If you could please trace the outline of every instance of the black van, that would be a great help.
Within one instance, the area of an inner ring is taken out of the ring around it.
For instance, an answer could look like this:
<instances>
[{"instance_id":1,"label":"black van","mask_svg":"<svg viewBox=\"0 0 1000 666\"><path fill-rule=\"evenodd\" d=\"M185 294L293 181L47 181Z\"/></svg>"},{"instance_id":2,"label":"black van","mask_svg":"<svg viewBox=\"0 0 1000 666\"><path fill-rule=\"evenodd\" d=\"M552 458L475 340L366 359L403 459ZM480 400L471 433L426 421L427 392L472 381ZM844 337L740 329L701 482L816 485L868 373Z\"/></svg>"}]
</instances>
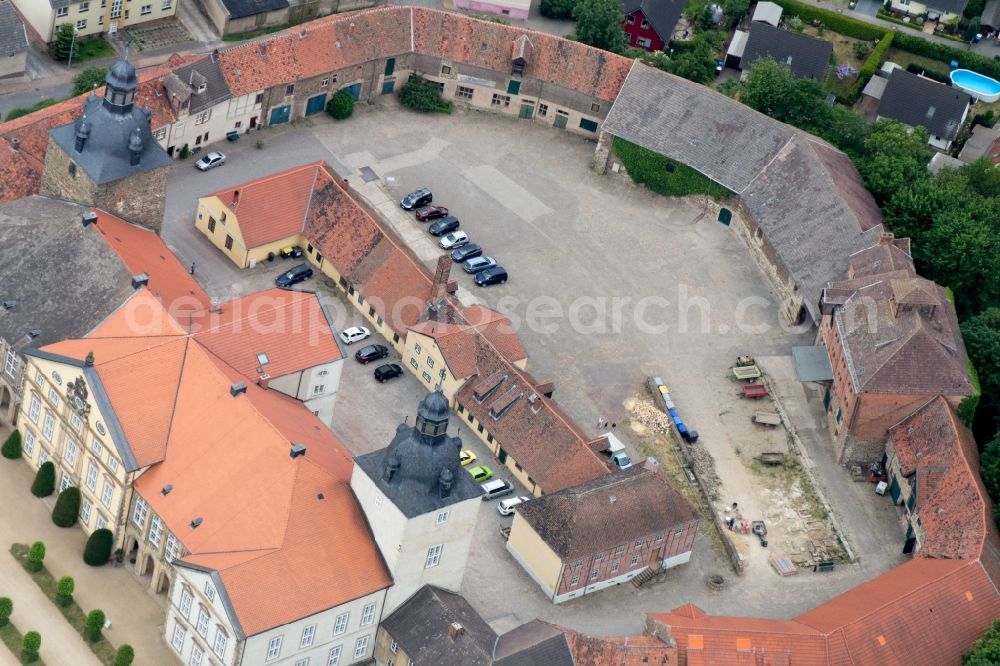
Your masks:
<instances>
[{"instance_id":1,"label":"black van","mask_svg":"<svg viewBox=\"0 0 1000 666\"><path fill-rule=\"evenodd\" d=\"M406 195L400 202L400 207L406 210L413 210L430 204L433 200L433 193L427 188L421 188Z\"/></svg>"},{"instance_id":2,"label":"black van","mask_svg":"<svg viewBox=\"0 0 1000 666\"><path fill-rule=\"evenodd\" d=\"M306 264L299 264L288 271L280 275L274 280L277 287L287 288L312 277L313 271L311 267Z\"/></svg>"},{"instance_id":3,"label":"black van","mask_svg":"<svg viewBox=\"0 0 1000 666\"><path fill-rule=\"evenodd\" d=\"M500 266L493 267L480 271L475 275L475 283L481 287L497 284L505 283L508 277L506 269Z\"/></svg>"}]
</instances>

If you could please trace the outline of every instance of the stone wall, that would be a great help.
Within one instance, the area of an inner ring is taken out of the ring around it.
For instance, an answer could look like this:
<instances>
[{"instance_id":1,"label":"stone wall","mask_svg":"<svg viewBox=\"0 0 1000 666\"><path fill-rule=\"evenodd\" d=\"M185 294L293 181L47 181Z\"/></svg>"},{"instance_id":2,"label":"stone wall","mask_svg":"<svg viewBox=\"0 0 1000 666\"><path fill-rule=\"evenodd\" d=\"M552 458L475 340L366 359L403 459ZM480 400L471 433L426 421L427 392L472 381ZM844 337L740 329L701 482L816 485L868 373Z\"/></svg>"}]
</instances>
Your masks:
<instances>
[{"instance_id":1,"label":"stone wall","mask_svg":"<svg viewBox=\"0 0 1000 666\"><path fill-rule=\"evenodd\" d=\"M48 141L40 187L40 194L51 197L80 203L86 205L94 205L97 186L77 163L50 136Z\"/></svg>"},{"instance_id":2,"label":"stone wall","mask_svg":"<svg viewBox=\"0 0 1000 666\"><path fill-rule=\"evenodd\" d=\"M148 227L159 232L164 215L166 195L166 187L169 168L165 166L108 183L97 188L93 205L128 221Z\"/></svg>"}]
</instances>

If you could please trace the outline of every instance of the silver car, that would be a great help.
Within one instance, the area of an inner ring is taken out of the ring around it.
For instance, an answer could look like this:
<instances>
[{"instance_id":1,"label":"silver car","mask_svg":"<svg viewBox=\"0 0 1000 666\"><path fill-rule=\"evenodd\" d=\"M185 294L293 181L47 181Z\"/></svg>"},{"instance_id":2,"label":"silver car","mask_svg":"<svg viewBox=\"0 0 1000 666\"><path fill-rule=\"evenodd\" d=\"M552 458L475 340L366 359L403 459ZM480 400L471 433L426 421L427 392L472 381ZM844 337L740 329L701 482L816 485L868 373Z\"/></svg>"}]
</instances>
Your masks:
<instances>
[{"instance_id":1,"label":"silver car","mask_svg":"<svg viewBox=\"0 0 1000 666\"><path fill-rule=\"evenodd\" d=\"M212 152L199 159L195 164L196 168L203 172L221 165L225 163L226 159L225 153L217 152Z\"/></svg>"},{"instance_id":2,"label":"silver car","mask_svg":"<svg viewBox=\"0 0 1000 666\"><path fill-rule=\"evenodd\" d=\"M466 273L473 274L496 266L497 262L494 258L486 256L481 256L470 259L463 263L463 269Z\"/></svg>"}]
</instances>

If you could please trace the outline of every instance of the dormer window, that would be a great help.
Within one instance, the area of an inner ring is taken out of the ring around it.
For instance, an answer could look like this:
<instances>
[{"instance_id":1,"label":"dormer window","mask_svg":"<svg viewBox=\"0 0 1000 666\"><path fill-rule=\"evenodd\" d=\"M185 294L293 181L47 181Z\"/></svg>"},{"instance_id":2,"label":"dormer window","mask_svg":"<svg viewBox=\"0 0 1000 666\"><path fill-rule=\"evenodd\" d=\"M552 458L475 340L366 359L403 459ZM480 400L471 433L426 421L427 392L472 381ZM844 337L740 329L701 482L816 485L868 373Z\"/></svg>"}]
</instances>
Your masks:
<instances>
[{"instance_id":1,"label":"dormer window","mask_svg":"<svg viewBox=\"0 0 1000 666\"><path fill-rule=\"evenodd\" d=\"M489 396L493 394L500 385L508 376L498 372L488 377L474 390L473 397L476 402L480 404L486 400Z\"/></svg>"}]
</instances>

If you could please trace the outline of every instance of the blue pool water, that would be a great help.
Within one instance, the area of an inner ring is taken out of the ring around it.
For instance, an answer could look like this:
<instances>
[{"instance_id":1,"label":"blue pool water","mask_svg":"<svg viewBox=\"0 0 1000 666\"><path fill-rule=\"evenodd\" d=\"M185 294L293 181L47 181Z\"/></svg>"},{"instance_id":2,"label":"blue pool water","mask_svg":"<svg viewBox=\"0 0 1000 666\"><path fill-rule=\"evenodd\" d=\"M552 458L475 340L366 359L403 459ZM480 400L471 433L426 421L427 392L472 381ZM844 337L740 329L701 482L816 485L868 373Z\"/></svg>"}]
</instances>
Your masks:
<instances>
[{"instance_id":1,"label":"blue pool water","mask_svg":"<svg viewBox=\"0 0 1000 666\"><path fill-rule=\"evenodd\" d=\"M951 80L954 85L961 88L970 93L985 100L1000 97L1000 81L966 69L958 69L950 73Z\"/></svg>"}]
</instances>

